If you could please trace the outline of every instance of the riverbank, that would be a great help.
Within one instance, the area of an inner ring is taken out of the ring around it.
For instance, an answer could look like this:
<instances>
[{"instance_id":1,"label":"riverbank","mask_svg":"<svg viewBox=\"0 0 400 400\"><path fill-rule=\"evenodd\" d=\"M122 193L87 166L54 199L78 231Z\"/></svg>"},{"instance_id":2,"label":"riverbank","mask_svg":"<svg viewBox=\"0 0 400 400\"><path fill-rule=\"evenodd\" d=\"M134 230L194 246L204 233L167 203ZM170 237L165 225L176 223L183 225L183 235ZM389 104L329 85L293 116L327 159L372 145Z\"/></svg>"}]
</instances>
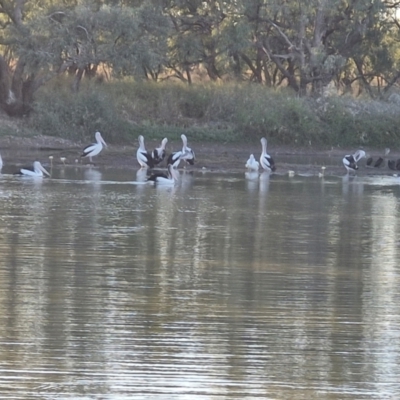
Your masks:
<instances>
[{"instance_id":1,"label":"riverbank","mask_svg":"<svg viewBox=\"0 0 400 400\"><path fill-rule=\"evenodd\" d=\"M29 165L36 160L41 161L43 165L49 165L51 155L53 167L65 168L70 166L86 168L90 166L89 160L80 158L81 150L87 143L80 143L55 137L41 136L27 138L8 136L0 137L0 153L3 159L4 166L11 165L15 166ZM352 153L355 149L349 149L333 148L327 149L308 147L282 146L269 146L268 152L275 160L277 167L276 174L286 174L291 170L297 174L318 175L321 171L321 167L325 167L324 175L341 175L345 173L342 161L343 156ZM213 172L244 172L247 159L251 153L258 159L261 152L261 146L256 143L228 143L192 142L188 142L196 154L196 162L194 166L188 166L187 169L198 170L205 170ZM137 145L108 145L100 154L94 158L95 166L101 168L116 168L137 170L139 166L136 160ZM370 174L393 175L394 171L388 169L386 160L385 165L379 168L369 168L365 166L366 159L360 161L357 174ZM179 150L182 145L180 141L170 141L167 146L167 153ZM383 150L364 149L368 155L376 159L383 154ZM149 150L159 145L159 140L146 140L146 146ZM400 152L391 152L386 159L400 159Z\"/></svg>"}]
</instances>

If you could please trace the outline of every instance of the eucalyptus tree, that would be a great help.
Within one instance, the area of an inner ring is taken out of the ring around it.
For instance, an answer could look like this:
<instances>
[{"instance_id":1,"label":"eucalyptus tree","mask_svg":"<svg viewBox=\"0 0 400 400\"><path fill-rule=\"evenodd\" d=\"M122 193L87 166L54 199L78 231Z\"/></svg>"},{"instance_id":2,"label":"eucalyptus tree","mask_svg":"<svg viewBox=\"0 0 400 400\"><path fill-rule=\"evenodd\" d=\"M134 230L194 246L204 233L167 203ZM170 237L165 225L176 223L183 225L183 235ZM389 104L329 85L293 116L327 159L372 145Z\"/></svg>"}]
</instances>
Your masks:
<instances>
[{"instance_id":1,"label":"eucalyptus tree","mask_svg":"<svg viewBox=\"0 0 400 400\"><path fill-rule=\"evenodd\" d=\"M8 3L6 8L4 1L0 2L4 29L0 29L0 43L5 49L6 54L15 64L8 98L4 99L2 105L8 112L20 115L30 111L34 94L37 89L58 74L68 71L74 74L73 90L78 90L81 79L84 74L93 75L101 65L107 71L117 76L132 75L138 78L154 78L163 68L167 46L167 40L171 22L163 13L157 2L144 2L137 7L113 6L94 1L74 4L55 3L50 5L45 1L36 3L35 7L29 6L30 2L23 0L15 0ZM7 86L7 79L3 79L2 84ZM5 68L1 76L7 77Z\"/></svg>"},{"instance_id":2,"label":"eucalyptus tree","mask_svg":"<svg viewBox=\"0 0 400 400\"><path fill-rule=\"evenodd\" d=\"M191 72L194 67L202 67L206 70L208 77L212 80L220 79L223 73L221 62L221 58L226 50L220 45L221 37L221 27L227 17L226 9L229 7L229 1L214 0L205 1L199 0L164 0L164 11L169 17L172 22L173 26L169 42L169 48L167 65L173 72L175 76L190 83L192 80Z\"/></svg>"},{"instance_id":3,"label":"eucalyptus tree","mask_svg":"<svg viewBox=\"0 0 400 400\"><path fill-rule=\"evenodd\" d=\"M241 0L240 15L241 21L235 26L242 31L246 31L243 26L249 25L247 41L253 45L239 49L238 54L249 67L257 81L265 81L269 83L276 83L270 76L278 76L278 81L283 80L288 86L301 95L309 91L319 91L340 74L355 52L367 51L368 40L379 40L383 38L382 26L384 22L382 18L386 5L380 0L363 1L325 0L286 1L276 0ZM232 47L237 49L237 42L232 42Z\"/></svg>"}]
</instances>

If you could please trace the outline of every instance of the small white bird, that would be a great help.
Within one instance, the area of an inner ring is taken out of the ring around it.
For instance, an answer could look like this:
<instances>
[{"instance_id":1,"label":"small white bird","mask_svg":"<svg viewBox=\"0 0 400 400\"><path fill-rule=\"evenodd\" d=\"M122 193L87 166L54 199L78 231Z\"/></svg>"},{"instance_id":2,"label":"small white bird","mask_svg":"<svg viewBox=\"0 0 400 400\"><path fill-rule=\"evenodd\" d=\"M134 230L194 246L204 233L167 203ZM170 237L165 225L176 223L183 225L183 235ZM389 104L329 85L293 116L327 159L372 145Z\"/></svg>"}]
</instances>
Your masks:
<instances>
[{"instance_id":1,"label":"small white bird","mask_svg":"<svg viewBox=\"0 0 400 400\"><path fill-rule=\"evenodd\" d=\"M18 174L23 176L38 177L43 177L45 173L46 175L50 176L50 174L42 165L39 161L35 161L33 164L33 168L28 167L20 169L20 170Z\"/></svg>"},{"instance_id":2,"label":"small white bird","mask_svg":"<svg viewBox=\"0 0 400 400\"><path fill-rule=\"evenodd\" d=\"M103 147L103 144L106 148L108 146L107 145L101 135L101 133L97 131L95 134L96 143L91 144L85 147L81 156L82 157L89 157L90 163L92 163L92 157L97 155L102 151Z\"/></svg>"},{"instance_id":3,"label":"small white bird","mask_svg":"<svg viewBox=\"0 0 400 400\"><path fill-rule=\"evenodd\" d=\"M165 150L168 139L166 138L164 138L161 143L160 147L154 149L152 153L152 157L154 161L154 164L157 165L163 161L165 157L166 153L166 150Z\"/></svg>"},{"instance_id":4,"label":"small white bird","mask_svg":"<svg viewBox=\"0 0 400 400\"><path fill-rule=\"evenodd\" d=\"M139 143L139 147L136 154L137 160L141 168L153 168L154 166L154 161L152 155L148 152L146 151L144 143L144 138L141 134L138 138Z\"/></svg>"},{"instance_id":5,"label":"small white bird","mask_svg":"<svg viewBox=\"0 0 400 400\"><path fill-rule=\"evenodd\" d=\"M260 158L260 163L263 169L267 171L272 171L272 172L276 170L275 163L273 159L267 152L267 139L263 137L262 139L261 137L262 152Z\"/></svg>"},{"instance_id":6,"label":"small white bird","mask_svg":"<svg viewBox=\"0 0 400 400\"><path fill-rule=\"evenodd\" d=\"M162 173L156 173L151 175L148 179L148 181L153 181L155 184L160 185L174 185L178 182L179 178L179 172L174 168L172 164L169 164L167 168L168 168L168 174L166 175Z\"/></svg>"},{"instance_id":7,"label":"small white bird","mask_svg":"<svg viewBox=\"0 0 400 400\"><path fill-rule=\"evenodd\" d=\"M253 154L252 153L246 163L245 167L251 171L258 171L259 169L259 162L257 161L256 160Z\"/></svg>"},{"instance_id":8,"label":"small white bird","mask_svg":"<svg viewBox=\"0 0 400 400\"><path fill-rule=\"evenodd\" d=\"M357 150L353 155L345 155L342 161L345 168L346 168L347 172L347 173L358 170L358 167L357 162L366 155L365 151L361 150Z\"/></svg>"}]
</instances>

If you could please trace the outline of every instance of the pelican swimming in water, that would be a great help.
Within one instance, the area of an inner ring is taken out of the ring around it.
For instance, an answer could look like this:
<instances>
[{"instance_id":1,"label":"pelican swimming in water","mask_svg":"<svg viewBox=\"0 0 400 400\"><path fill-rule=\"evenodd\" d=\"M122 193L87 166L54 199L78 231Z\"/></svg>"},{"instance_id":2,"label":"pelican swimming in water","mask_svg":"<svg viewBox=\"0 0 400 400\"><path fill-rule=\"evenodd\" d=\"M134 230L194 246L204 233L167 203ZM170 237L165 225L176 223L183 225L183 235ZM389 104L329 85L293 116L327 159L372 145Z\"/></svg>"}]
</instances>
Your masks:
<instances>
[{"instance_id":1,"label":"pelican swimming in water","mask_svg":"<svg viewBox=\"0 0 400 400\"><path fill-rule=\"evenodd\" d=\"M358 170L358 167L357 162L366 155L365 151L361 150L357 150L353 155L345 155L343 159L343 164L347 171L347 173Z\"/></svg>"},{"instance_id":2,"label":"pelican swimming in water","mask_svg":"<svg viewBox=\"0 0 400 400\"><path fill-rule=\"evenodd\" d=\"M154 161L152 155L148 152L146 151L144 143L144 138L141 134L138 138L139 143L139 147L136 154L138 163L140 164L141 168L153 168L154 166Z\"/></svg>"},{"instance_id":3,"label":"pelican swimming in water","mask_svg":"<svg viewBox=\"0 0 400 400\"><path fill-rule=\"evenodd\" d=\"M92 163L92 157L97 155L102 151L103 147L103 144L106 148L108 146L107 145L102 137L100 132L98 130L95 134L96 143L91 144L85 147L81 156L82 157L89 157L90 163Z\"/></svg>"},{"instance_id":4,"label":"pelican swimming in water","mask_svg":"<svg viewBox=\"0 0 400 400\"><path fill-rule=\"evenodd\" d=\"M253 171L258 171L259 169L259 162L257 161L256 160L253 154L252 153L247 161L245 166L248 170Z\"/></svg>"},{"instance_id":5,"label":"pelican swimming in water","mask_svg":"<svg viewBox=\"0 0 400 400\"><path fill-rule=\"evenodd\" d=\"M156 184L161 185L174 185L178 182L179 176L179 174L173 166L172 164L169 164L167 168L168 168L168 174L158 173L152 174L148 179L148 181L152 181Z\"/></svg>"},{"instance_id":6,"label":"pelican swimming in water","mask_svg":"<svg viewBox=\"0 0 400 400\"><path fill-rule=\"evenodd\" d=\"M152 157L155 165L159 164L160 163L164 160L166 154L166 150L165 150L168 139L166 138L164 138L161 143L160 147L154 149L152 153Z\"/></svg>"},{"instance_id":7,"label":"pelican swimming in water","mask_svg":"<svg viewBox=\"0 0 400 400\"><path fill-rule=\"evenodd\" d=\"M195 155L193 150L187 146L187 137L183 134L182 133L181 137L183 144L182 150L173 153L169 155L167 162L167 165L173 165L174 168L178 168L179 165L181 160L184 160L191 165L194 165Z\"/></svg>"},{"instance_id":8,"label":"pelican swimming in water","mask_svg":"<svg viewBox=\"0 0 400 400\"><path fill-rule=\"evenodd\" d=\"M42 165L39 161L35 161L33 164L33 168L25 167L27 168L22 168L18 173L19 175L33 177L42 177L45 175L43 174L50 176L50 174Z\"/></svg>"},{"instance_id":9,"label":"pelican swimming in water","mask_svg":"<svg viewBox=\"0 0 400 400\"><path fill-rule=\"evenodd\" d=\"M263 169L267 171L275 171L276 169L274 161L271 156L267 153L267 139L263 137L262 139L261 137L262 152L260 158L260 163Z\"/></svg>"}]
</instances>

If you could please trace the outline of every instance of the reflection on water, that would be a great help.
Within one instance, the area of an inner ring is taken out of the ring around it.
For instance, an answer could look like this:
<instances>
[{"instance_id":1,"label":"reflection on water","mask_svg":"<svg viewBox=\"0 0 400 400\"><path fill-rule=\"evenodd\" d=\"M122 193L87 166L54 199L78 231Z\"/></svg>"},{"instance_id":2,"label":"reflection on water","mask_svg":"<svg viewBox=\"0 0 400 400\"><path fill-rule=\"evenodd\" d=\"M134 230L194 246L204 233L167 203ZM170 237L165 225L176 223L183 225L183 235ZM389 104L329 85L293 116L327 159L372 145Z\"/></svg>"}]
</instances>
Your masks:
<instances>
[{"instance_id":1,"label":"reflection on water","mask_svg":"<svg viewBox=\"0 0 400 400\"><path fill-rule=\"evenodd\" d=\"M212 398L349 399L394 398L400 392L399 217L398 212L399 182L356 177L344 178L292 177L263 173L258 176L182 172L179 186L169 188L131 182L145 180L145 174L109 170L64 168L62 172L54 170L52 180L21 180L3 175L0 179L0 392L3 398L63 399L68 398L142 398L207 399Z\"/></svg>"}]
</instances>

